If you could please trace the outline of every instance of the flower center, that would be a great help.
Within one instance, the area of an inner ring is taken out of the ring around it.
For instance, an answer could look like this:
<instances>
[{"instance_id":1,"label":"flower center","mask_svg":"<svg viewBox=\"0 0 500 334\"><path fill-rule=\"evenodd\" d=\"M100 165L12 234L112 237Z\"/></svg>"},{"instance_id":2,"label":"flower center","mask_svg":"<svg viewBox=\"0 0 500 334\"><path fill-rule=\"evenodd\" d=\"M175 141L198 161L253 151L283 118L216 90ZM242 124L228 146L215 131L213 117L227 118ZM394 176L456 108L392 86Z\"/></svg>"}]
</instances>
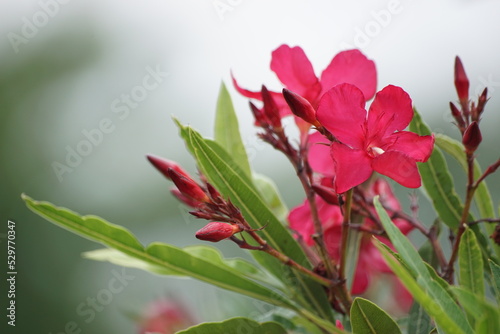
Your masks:
<instances>
[{"instance_id":1,"label":"flower center","mask_svg":"<svg viewBox=\"0 0 500 334\"><path fill-rule=\"evenodd\" d=\"M375 157L380 155L386 152L382 149L378 147L374 146L369 146L367 150L368 154L372 157Z\"/></svg>"}]
</instances>

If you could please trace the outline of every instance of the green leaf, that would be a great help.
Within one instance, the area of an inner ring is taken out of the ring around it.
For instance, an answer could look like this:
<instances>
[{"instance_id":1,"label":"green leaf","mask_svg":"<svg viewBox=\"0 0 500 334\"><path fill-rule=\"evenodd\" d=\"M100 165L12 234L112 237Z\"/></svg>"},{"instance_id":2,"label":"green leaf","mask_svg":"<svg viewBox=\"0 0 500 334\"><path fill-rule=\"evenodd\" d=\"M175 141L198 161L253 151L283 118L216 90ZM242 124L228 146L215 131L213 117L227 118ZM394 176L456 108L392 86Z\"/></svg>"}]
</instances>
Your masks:
<instances>
[{"instance_id":1,"label":"green leaf","mask_svg":"<svg viewBox=\"0 0 500 334\"><path fill-rule=\"evenodd\" d=\"M419 282L417 280L404 265L399 262L379 241L375 243L378 248L391 269L400 279L403 284L408 290L414 298L427 312L441 328L445 329L446 333L463 334L467 333L472 334L472 330L468 324L463 328L454 321L453 316L447 308L443 308L438 298L443 295L445 299L450 297L445 291L439 290L439 286L436 282L430 281L426 282L425 286ZM429 289L433 289L440 292L431 295ZM459 314L462 315L461 310L459 310ZM433 288L429 288L429 286L433 286Z\"/></svg>"},{"instance_id":2,"label":"green leaf","mask_svg":"<svg viewBox=\"0 0 500 334\"><path fill-rule=\"evenodd\" d=\"M418 302L414 302L410 310L409 316L408 327L408 334L428 334L431 330L433 328L430 317L424 309Z\"/></svg>"},{"instance_id":3,"label":"green leaf","mask_svg":"<svg viewBox=\"0 0 500 334\"><path fill-rule=\"evenodd\" d=\"M233 333L258 334L287 334L286 330L279 324L275 322L271 322L259 323L251 319L242 317L238 317L219 322L203 323L178 332L176 334L210 334Z\"/></svg>"},{"instance_id":4,"label":"green leaf","mask_svg":"<svg viewBox=\"0 0 500 334\"><path fill-rule=\"evenodd\" d=\"M237 118L230 95L224 83L222 82L220 87L219 96L217 102L214 134L216 142L229 153L238 164L241 169L247 176L251 177L251 169L249 163L247 154L240 134L238 121Z\"/></svg>"},{"instance_id":5,"label":"green leaf","mask_svg":"<svg viewBox=\"0 0 500 334\"><path fill-rule=\"evenodd\" d=\"M418 168L422 178L423 185L432 202L434 207L440 218L448 227L455 228L459 225L463 209L463 206L455 190L452 177L449 172L448 167L442 152L438 147L434 147L433 153L427 162L418 164ZM423 135L431 135L430 129L423 121L419 113L415 110L414 116L410 126L410 131Z\"/></svg>"},{"instance_id":6,"label":"green leaf","mask_svg":"<svg viewBox=\"0 0 500 334\"><path fill-rule=\"evenodd\" d=\"M429 309L430 305L427 300L429 298L434 299L442 310L461 332L472 333L470 326L465 318L463 313L442 285L444 281L437 280L428 270L433 268L423 261L417 251L410 242L393 223L385 210L380 203L377 195L374 200L375 207L382 224L392 243L398 252L402 260L409 269L411 280L400 277L407 288L413 293L409 286L415 283L420 286L412 290L420 296L414 295L415 299L422 305L431 316L434 316ZM438 318L434 319L439 323Z\"/></svg>"},{"instance_id":7,"label":"green leaf","mask_svg":"<svg viewBox=\"0 0 500 334\"><path fill-rule=\"evenodd\" d=\"M493 280L492 285L496 295L496 297L500 305L500 266L495 263L491 260L489 260L489 264L492 274Z\"/></svg>"},{"instance_id":8,"label":"green leaf","mask_svg":"<svg viewBox=\"0 0 500 334\"><path fill-rule=\"evenodd\" d=\"M64 208L59 208L47 202L37 202L23 194L23 199L31 210L57 225L91 240L104 244L130 256L157 268L161 268L169 272L173 271L176 275L186 275L213 285L267 302L271 304L297 310L296 306L286 297L279 293L261 285L225 266L192 255L176 247L160 243L152 243L145 249L129 231L95 216L86 216L82 217L75 213ZM162 271L156 270L157 273Z\"/></svg>"},{"instance_id":9,"label":"green leaf","mask_svg":"<svg viewBox=\"0 0 500 334\"><path fill-rule=\"evenodd\" d=\"M219 250L211 246L201 245L183 247L182 250L192 256L200 258L217 265L223 267L227 270L232 270L237 274L253 279L264 285L270 285L281 290L284 289L280 282L270 275L260 269L253 264L243 259L238 258L224 259ZM106 248L83 253L82 257L98 261L106 261L121 266L140 269L161 275L178 276L187 276L177 271L171 270L153 265L149 263L127 255L114 249Z\"/></svg>"},{"instance_id":10,"label":"green leaf","mask_svg":"<svg viewBox=\"0 0 500 334\"><path fill-rule=\"evenodd\" d=\"M384 311L375 304L365 299L359 297L354 300L350 311L350 315L353 334L384 334L391 333L395 334L402 332L396 322Z\"/></svg>"},{"instance_id":11,"label":"green leaf","mask_svg":"<svg viewBox=\"0 0 500 334\"><path fill-rule=\"evenodd\" d=\"M268 243L272 247L291 258L303 266L311 268L310 264L303 250L290 233L280 222L265 203L251 181L247 179L242 171L229 155L219 148L215 142L204 139L194 130L188 127L183 129L189 133L189 141L194 150L196 159L200 168L211 184L213 184L224 197L230 199L241 211L243 215L252 227L256 229L263 228L259 233ZM289 267L282 264L277 260L264 252L250 252L256 260L283 282L295 298L305 297L309 308L313 309L324 319L332 319L331 309L322 286L300 273L295 272Z\"/></svg>"},{"instance_id":12,"label":"green leaf","mask_svg":"<svg viewBox=\"0 0 500 334\"><path fill-rule=\"evenodd\" d=\"M436 134L436 145L455 159L467 174L468 169L466 155L462 143L447 136L442 134ZM482 181L479 185L474 194L474 200L480 215L483 218L495 218L495 212L492 199L486 182ZM488 258L491 253L490 249L493 249L497 258L500 258L500 246L496 245L491 239L485 238L481 230L478 226L474 226L473 229L481 246L485 248L483 251L485 259ZM474 161L474 178L477 179L482 175L481 169L476 159ZM485 224L483 225L487 235L491 235L495 228L494 224Z\"/></svg>"},{"instance_id":13,"label":"green leaf","mask_svg":"<svg viewBox=\"0 0 500 334\"><path fill-rule=\"evenodd\" d=\"M475 294L484 297L485 292L483 262L481 251L474 233L471 229L467 228L460 241L458 258L460 270L459 279L460 285L468 289Z\"/></svg>"},{"instance_id":14,"label":"green leaf","mask_svg":"<svg viewBox=\"0 0 500 334\"><path fill-rule=\"evenodd\" d=\"M469 316L475 320L482 320L485 316L489 325L487 326L491 329L500 329L500 310L498 307L494 306L485 300L484 297L473 293L469 290L459 287L450 287L462 306L466 311ZM476 323L476 329L478 325L482 328L482 325Z\"/></svg>"},{"instance_id":15,"label":"green leaf","mask_svg":"<svg viewBox=\"0 0 500 334\"><path fill-rule=\"evenodd\" d=\"M267 177L261 174L255 173L253 175L253 182L260 194L264 201L268 205L271 210L280 221L285 222L287 218L288 214L288 209L284 203L274 181Z\"/></svg>"}]
</instances>

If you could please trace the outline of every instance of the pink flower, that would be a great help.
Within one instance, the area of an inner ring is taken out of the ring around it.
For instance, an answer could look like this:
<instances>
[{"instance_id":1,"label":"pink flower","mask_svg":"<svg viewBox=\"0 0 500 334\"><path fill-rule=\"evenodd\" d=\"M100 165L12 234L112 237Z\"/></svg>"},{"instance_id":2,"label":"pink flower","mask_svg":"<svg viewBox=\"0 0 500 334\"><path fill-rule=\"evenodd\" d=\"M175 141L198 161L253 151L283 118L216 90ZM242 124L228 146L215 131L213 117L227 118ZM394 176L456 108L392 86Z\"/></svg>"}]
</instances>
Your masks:
<instances>
[{"instance_id":1,"label":"pink flower","mask_svg":"<svg viewBox=\"0 0 500 334\"><path fill-rule=\"evenodd\" d=\"M404 130L413 118L412 101L406 92L398 87L390 85L377 93L368 113L365 109L365 96L359 88L350 84L340 84L328 91L321 100L317 112L317 120L334 135L337 140L331 143L330 149L333 162L334 188L337 193L342 193L366 181L374 171L387 176L406 187L417 188L421 186L421 179L415 162L426 162L432 152L434 143L434 136L421 136Z\"/></svg>"},{"instance_id":2,"label":"pink flower","mask_svg":"<svg viewBox=\"0 0 500 334\"><path fill-rule=\"evenodd\" d=\"M352 287L352 294L356 295L364 293L369 287L372 280L381 274L393 274L380 253L373 243L372 235L368 233L362 232L363 234L361 241L357 266ZM343 217L339 206L326 203L321 197L316 196L316 203L320 219L322 223L325 241L328 253L333 259L338 260L340 257L341 228ZM306 199L302 204L291 210L288 218L290 226L304 242L308 246L313 246L314 242L311 236L314 234L314 225L309 204ZM383 179L377 179L370 187L365 194L367 202L371 202L372 197L379 195L382 204L387 208L390 213L401 210L400 204L394 195L387 181ZM412 226L406 221L402 219L394 219L394 222L403 233L407 234L412 230ZM407 292L399 294L398 304L406 310L411 303L411 297ZM375 228L375 224L370 219L366 218L363 225L368 228ZM393 249L393 246L387 238L381 237L376 238ZM402 288L399 284L392 287L400 292Z\"/></svg>"},{"instance_id":3,"label":"pink flower","mask_svg":"<svg viewBox=\"0 0 500 334\"><path fill-rule=\"evenodd\" d=\"M182 306L177 303L163 299L152 302L152 303L147 306L139 322L139 334L155 333L168 334L173 334L194 324L193 320L186 310Z\"/></svg>"},{"instance_id":4,"label":"pink flower","mask_svg":"<svg viewBox=\"0 0 500 334\"><path fill-rule=\"evenodd\" d=\"M375 93L376 89L376 71L374 62L368 59L358 50L349 50L338 53L322 73L319 79L314 72L313 66L301 48L297 46L293 47L286 45L282 45L272 52L271 70L275 72L279 79L287 89L301 96L310 102L313 107L316 108L322 95L331 88L336 85L342 83L349 83L357 86L363 93L366 100L371 99ZM288 106L281 93L274 92L270 92L279 110L280 116L282 117L292 114ZM241 88L233 76L233 83L236 89L243 95L249 98L262 101L263 99L261 92L254 92Z\"/></svg>"}]
</instances>

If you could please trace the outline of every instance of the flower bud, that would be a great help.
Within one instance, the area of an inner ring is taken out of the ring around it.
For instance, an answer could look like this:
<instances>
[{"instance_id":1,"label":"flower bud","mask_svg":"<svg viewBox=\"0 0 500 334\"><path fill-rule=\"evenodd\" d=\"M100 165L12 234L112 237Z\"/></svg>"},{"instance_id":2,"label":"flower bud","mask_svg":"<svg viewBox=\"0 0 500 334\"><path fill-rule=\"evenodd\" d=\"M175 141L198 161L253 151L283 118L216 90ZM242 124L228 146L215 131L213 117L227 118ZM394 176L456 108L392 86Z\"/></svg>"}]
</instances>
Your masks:
<instances>
[{"instance_id":1,"label":"flower bud","mask_svg":"<svg viewBox=\"0 0 500 334\"><path fill-rule=\"evenodd\" d=\"M455 62L454 81L455 85L459 99L462 104L467 103L469 95L469 81L466 74L460 58L458 56L455 58Z\"/></svg>"},{"instance_id":2,"label":"flower bud","mask_svg":"<svg viewBox=\"0 0 500 334\"><path fill-rule=\"evenodd\" d=\"M467 153L472 154L477 148L478 147L482 140L482 136L479 127L478 123L475 121L473 122L471 122L471 123L465 131L463 135L462 142L465 147Z\"/></svg>"},{"instance_id":3,"label":"flower bud","mask_svg":"<svg viewBox=\"0 0 500 334\"><path fill-rule=\"evenodd\" d=\"M195 233L196 238L201 240L213 242L218 242L224 239L226 239L232 236L236 233L243 231L238 225L219 222L211 222L201 229Z\"/></svg>"},{"instance_id":4,"label":"flower bud","mask_svg":"<svg viewBox=\"0 0 500 334\"><path fill-rule=\"evenodd\" d=\"M255 120L255 125L260 127L265 128L269 125L269 121L264 113L263 109L260 109L255 106L252 102L249 102L250 108L254 116Z\"/></svg>"},{"instance_id":5,"label":"flower bud","mask_svg":"<svg viewBox=\"0 0 500 334\"><path fill-rule=\"evenodd\" d=\"M171 179L168 173L168 169L172 169L174 170L179 174L187 178L190 178L189 174L181 167L175 162L167 159L162 158L152 155L147 155L147 158L152 165L159 171L168 179L171 180Z\"/></svg>"},{"instance_id":6,"label":"flower bud","mask_svg":"<svg viewBox=\"0 0 500 334\"><path fill-rule=\"evenodd\" d=\"M178 189L182 194L200 202L209 202L210 200L208 196L198 184L190 178L183 175L171 168L170 167L167 171L168 176L174 183Z\"/></svg>"},{"instance_id":7,"label":"flower bud","mask_svg":"<svg viewBox=\"0 0 500 334\"><path fill-rule=\"evenodd\" d=\"M264 113L269 121L270 125L274 128L278 129L282 127L281 123L281 119L278 106L276 104L271 94L265 86L262 86L261 92L262 98L264 105Z\"/></svg>"},{"instance_id":8,"label":"flower bud","mask_svg":"<svg viewBox=\"0 0 500 334\"><path fill-rule=\"evenodd\" d=\"M313 184L312 187L316 194L320 196L324 201L330 204L337 205L339 204L338 197L338 195L334 192L332 188L329 188L321 185Z\"/></svg>"},{"instance_id":9,"label":"flower bud","mask_svg":"<svg viewBox=\"0 0 500 334\"><path fill-rule=\"evenodd\" d=\"M197 208L201 206L203 204L195 200L190 197L184 195L176 188L174 188L170 190L171 194L186 205L193 208Z\"/></svg>"},{"instance_id":10,"label":"flower bud","mask_svg":"<svg viewBox=\"0 0 500 334\"><path fill-rule=\"evenodd\" d=\"M485 88L479 97L477 106L472 114L472 120L475 121L479 121L479 119L484 109L485 105L488 100L487 95L488 90L489 89Z\"/></svg>"},{"instance_id":11,"label":"flower bud","mask_svg":"<svg viewBox=\"0 0 500 334\"><path fill-rule=\"evenodd\" d=\"M285 88L283 90L283 96L285 99L293 114L307 122L319 128L320 124L316 118L316 112L312 105L306 99L299 95Z\"/></svg>"},{"instance_id":12,"label":"flower bud","mask_svg":"<svg viewBox=\"0 0 500 334\"><path fill-rule=\"evenodd\" d=\"M491 237L496 244L500 246L500 224L497 224L493 233L490 237Z\"/></svg>"},{"instance_id":13,"label":"flower bud","mask_svg":"<svg viewBox=\"0 0 500 334\"><path fill-rule=\"evenodd\" d=\"M456 121L459 128L461 132L465 131L465 122L462 114L455 105L451 102L450 103L450 107L452 115Z\"/></svg>"}]
</instances>

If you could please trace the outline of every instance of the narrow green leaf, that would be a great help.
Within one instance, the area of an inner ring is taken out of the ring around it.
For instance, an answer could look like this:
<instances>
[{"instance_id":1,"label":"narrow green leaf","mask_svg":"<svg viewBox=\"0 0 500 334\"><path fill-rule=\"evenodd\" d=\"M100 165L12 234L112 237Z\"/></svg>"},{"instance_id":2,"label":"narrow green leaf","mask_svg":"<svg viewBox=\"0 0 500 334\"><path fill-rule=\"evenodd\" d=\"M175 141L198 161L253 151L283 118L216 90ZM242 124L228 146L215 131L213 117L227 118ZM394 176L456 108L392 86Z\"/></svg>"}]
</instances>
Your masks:
<instances>
[{"instance_id":1,"label":"narrow green leaf","mask_svg":"<svg viewBox=\"0 0 500 334\"><path fill-rule=\"evenodd\" d=\"M285 222L287 218L289 212L287 207L284 203L274 181L267 177L261 174L255 173L253 175L253 182L260 194L264 201L268 205L271 210L280 221Z\"/></svg>"},{"instance_id":2,"label":"narrow green leaf","mask_svg":"<svg viewBox=\"0 0 500 334\"><path fill-rule=\"evenodd\" d=\"M423 261L417 251L410 242L393 223L385 210L380 203L377 195L374 200L375 207L382 224L390 239L399 254L401 258L408 267L412 276L425 292L424 292L427 297L433 298L436 302L455 324L466 333L472 333L472 329L465 318L463 313L442 285L444 281L436 280L428 270L433 269ZM427 306L415 297L421 304L424 308ZM427 312L432 315L430 311L426 308Z\"/></svg>"},{"instance_id":3,"label":"narrow green leaf","mask_svg":"<svg viewBox=\"0 0 500 334\"><path fill-rule=\"evenodd\" d=\"M452 319L452 315L441 306L437 297L430 295L428 287L432 285L437 286L439 285L434 281L427 282L425 289L421 283L417 281L411 273L383 246L381 242L375 242L376 245L391 269L400 279L403 284L408 290L414 298L426 311L441 328L445 329L446 333L463 334L468 333L472 334L472 330L468 324L463 328ZM446 292L442 292L442 296L449 296Z\"/></svg>"},{"instance_id":4,"label":"narrow green leaf","mask_svg":"<svg viewBox=\"0 0 500 334\"><path fill-rule=\"evenodd\" d=\"M350 311L350 315L353 334L384 334L391 333L395 334L402 332L396 322L384 311L375 304L365 299L359 297L354 300Z\"/></svg>"},{"instance_id":5,"label":"narrow green leaf","mask_svg":"<svg viewBox=\"0 0 500 334\"><path fill-rule=\"evenodd\" d=\"M474 319L474 321L479 320L486 316L488 326L491 330L495 329L496 330L500 329L500 309L486 301L483 296L478 295L473 293L469 290L459 287L450 287L462 306L470 317Z\"/></svg>"},{"instance_id":6,"label":"narrow green leaf","mask_svg":"<svg viewBox=\"0 0 500 334\"><path fill-rule=\"evenodd\" d=\"M446 225L452 228L456 228L459 224L463 209L463 206L455 190L452 177L449 172L448 167L442 152L438 147L434 147L434 151L429 159L426 163L419 163L418 168L422 178L423 185L432 202L434 207L440 218ZM420 135L431 135L430 129L423 121L419 113L415 110L414 116L410 126L410 131L418 133Z\"/></svg>"},{"instance_id":7,"label":"narrow green leaf","mask_svg":"<svg viewBox=\"0 0 500 334\"><path fill-rule=\"evenodd\" d=\"M238 121L237 118L230 95L224 83L222 81L220 88L218 100L217 102L214 134L216 142L229 153L238 164L241 169L247 176L251 177L251 169L249 163L247 154L240 134Z\"/></svg>"},{"instance_id":8,"label":"narrow green leaf","mask_svg":"<svg viewBox=\"0 0 500 334\"><path fill-rule=\"evenodd\" d=\"M410 309L408 325L408 334L428 334L431 330L433 328L430 317L424 309L419 303L415 301Z\"/></svg>"},{"instance_id":9,"label":"narrow green leaf","mask_svg":"<svg viewBox=\"0 0 500 334\"><path fill-rule=\"evenodd\" d=\"M459 276L459 281L460 285L468 289L475 294L484 297L485 292L483 262L481 251L474 233L469 227L462 236L459 247L459 265L460 269Z\"/></svg>"},{"instance_id":10,"label":"narrow green leaf","mask_svg":"<svg viewBox=\"0 0 500 334\"><path fill-rule=\"evenodd\" d=\"M238 317L219 322L203 323L178 332L176 334L210 334L233 333L258 334L287 334L286 330L279 324L275 322L271 322L259 323L252 319L242 317Z\"/></svg>"},{"instance_id":11,"label":"narrow green leaf","mask_svg":"<svg viewBox=\"0 0 500 334\"><path fill-rule=\"evenodd\" d=\"M500 266L495 263L491 260L489 260L489 264L492 274L493 280L492 284L495 292L496 296L500 306Z\"/></svg>"},{"instance_id":12,"label":"narrow green leaf","mask_svg":"<svg viewBox=\"0 0 500 334\"><path fill-rule=\"evenodd\" d=\"M204 139L193 129L187 128L190 135L189 140L195 152L195 156L200 168L209 181L220 191L222 195L231 200L241 211L245 218L254 229L263 228L260 233L270 246L293 259L300 264L310 268L310 264L303 250L287 229L279 221L264 202L251 181L247 179L241 170L223 150L219 150L215 142ZM322 287L311 279L299 273L295 272L289 267L283 265L267 254L262 252L251 252L255 259L278 278L282 280L285 285L295 297L305 296L308 303L324 319L332 319L331 308Z\"/></svg>"},{"instance_id":13,"label":"narrow green leaf","mask_svg":"<svg viewBox=\"0 0 500 334\"><path fill-rule=\"evenodd\" d=\"M234 269L194 256L174 246L154 242L145 249L129 231L95 216L81 216L64 208L59 208L47 202L38 202L23 194L23 199L31 210L55 224L72 232L94 241L104 244L136 259L149 264L148 270L152 267L161 268L167 272L173 272L178 275L186 275L213 285L267 302L271 304L292 309L297 311L295 305L286 297L279 293L261 285L237 273ZM163 272L159 269L154 271L158 273Z\"/></svg>"}]
</instances>

